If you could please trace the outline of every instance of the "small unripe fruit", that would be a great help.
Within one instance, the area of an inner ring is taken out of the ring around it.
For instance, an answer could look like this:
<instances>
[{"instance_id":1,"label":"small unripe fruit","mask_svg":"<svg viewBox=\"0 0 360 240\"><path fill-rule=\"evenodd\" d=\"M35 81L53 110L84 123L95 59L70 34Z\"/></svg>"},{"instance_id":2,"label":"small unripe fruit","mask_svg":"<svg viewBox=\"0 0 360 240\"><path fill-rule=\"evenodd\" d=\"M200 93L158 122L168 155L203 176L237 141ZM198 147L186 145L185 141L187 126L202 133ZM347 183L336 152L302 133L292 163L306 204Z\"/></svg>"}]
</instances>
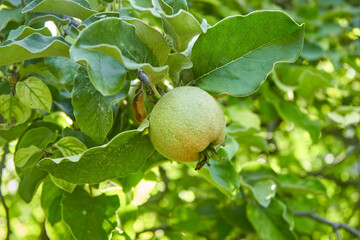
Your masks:
<instances>
[{"instance_id":1,"label":"small unripe fruit","mask_svg":"<svg viewBox=\"0 0 360 240\"><path fill-rule=\"evenodd\" d=\"M169 159L184 162L190 162L199 160L199 153L203 151L210 145L217 145L223 142L225 134L225 119L224 114L220 105L210 94L197 87L177 87L166 94L160 99L151 112L149 120L149 134L151 141L158 152Z\"/></svg>"}]
</instances>

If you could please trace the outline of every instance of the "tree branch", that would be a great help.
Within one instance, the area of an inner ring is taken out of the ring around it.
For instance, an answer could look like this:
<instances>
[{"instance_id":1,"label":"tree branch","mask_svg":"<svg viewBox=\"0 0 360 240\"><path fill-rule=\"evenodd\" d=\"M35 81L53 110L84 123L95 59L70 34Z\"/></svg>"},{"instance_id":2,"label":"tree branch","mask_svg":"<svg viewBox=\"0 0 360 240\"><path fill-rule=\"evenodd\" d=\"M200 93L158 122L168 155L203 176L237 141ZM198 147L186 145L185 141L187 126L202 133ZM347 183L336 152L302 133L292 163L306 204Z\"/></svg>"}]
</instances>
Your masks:
<instances>
[{"instance_id":1,"label":"tree branch","mask_svg":"<svg viewBox=\"0 0 360 240\"><path fill-rule=\"evenodd\" d=\"M9 152L8 145L8 143L6 143L3 148L4 152L2 159L0 163L0 199L5 210L5 212L7 223L7 234L5 239L8 240L9 240L11 231L10 226L10 221L9 210L5 202L5 200L3 196L1 187L2 185L2 174L3 170L5 167L6 156Z\"/></svg>"},{"instance_id":2,"label":"tree branch","mask_svg":"<svg viewBox=\"0 0 360 240\"><path fill-rule=\"evenodd\" d=\"M360 237L360 231L359 231L353 227L350 226L344 223L340 223L332 222L312 212L295 211L293 212L295 216L305 217L309 217L314 219L319 222L332 226L334 231L337 236L337 240L342 240L341 239L337 229L342 228L355 235L355 236Z\"/></svg>"}]
</instances>

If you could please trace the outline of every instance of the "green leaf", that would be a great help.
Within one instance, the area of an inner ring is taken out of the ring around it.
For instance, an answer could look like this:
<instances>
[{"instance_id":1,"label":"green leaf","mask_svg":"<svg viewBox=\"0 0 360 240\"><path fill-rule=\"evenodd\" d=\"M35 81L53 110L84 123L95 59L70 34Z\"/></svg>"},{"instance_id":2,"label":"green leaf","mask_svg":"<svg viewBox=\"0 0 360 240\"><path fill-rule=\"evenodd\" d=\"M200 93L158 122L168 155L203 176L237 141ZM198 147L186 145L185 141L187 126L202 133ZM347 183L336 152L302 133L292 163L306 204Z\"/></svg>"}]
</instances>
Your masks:
<instances>
[{"instance_id":1,"label":"green leaf","mask_svg":"<svg viewBox=\"0 0 360 240\"><path fill-rule=\"evenodd\" d=\"M271 201L271 199L275 197L277 185L276 184L273 180L269 179L265 180L261 180L251 181L246 182L242 181L241 184L251 189L252 193L253 193L255 198L260 205L266 208L268 207Z\"/></svg>"},{"instance_id":2,"label":"green leaf","mask_svg":"<svg viewBox=\"0 0 360 240\"><path fill-rule=\"evenodd\" d=\"M264 208L259 205L255 202L249 202L247 205L247 218L249 219L256 231L262 239L273 240L296 240L297 238L293 231L291 230L293 226L293 221L289 212L284 204L278 200L274 199L271 203L268 208Z\"/></svg>"},{"instance_id":3,"label":"green leaf","mask_svg":"<svg viewBox=\"0 0 360 240\"><path fill-rule=\"evenodd\" d=\"M48 221L53 225L58 222L62 220L61 211L61 206L60 204L62 199L63 191L54 184L50 178L47 178L44 182L43 184L41 198L41 206L43 209L45 213L45 215Z\"/></svg>"},{"instance_id":4,"label":"green leaf","mask_svg":"<svg viewBox=\"0 0 360 240\"><path fill-rule=\"evenodd\" d=\"M11 22L15 22L17 23L21 21L22 20L21 7L20 7L12 9L2 8L0 12L0 31L1 31Z\"/></svg>"},{"instance_id":5,"label":"green leaf","mask_svg":"<svg viewBox=\"0 0 360 240\"><path fill-rule=\"evenodd\" d=\"M14 158L14 162L17 169L18 168L23 169L35 166L37 162L44 154L44 152L42 150L35 146L31 145L31 146L19 149L15 152Z\"/></svg>"},{"instance_id":6,"label":"green leaf","mask_svg":"<svg viewBox=\"0 0 360 240\"><path fill-rule=\"evenodd\" d=\"M27 128L30 122L33 120L34 114L32 114L30 118L28 120L21 124L14 126L7 130L1 130L0 128L0 137L4 138L8 142L10 142L16 139L20 136L22 135L22 134Z\"/></svg>"},{"instance_id":7,"label":"green leaf","mask_svg":"<svg viewBox=\"0 0 360 240\"><path fill-rule=\"evenodd\" d=\"M253 128L257 130L260 130L261 121L258 115L253 113L249 108L239 105L232 105L228 107L227 107L225 111L225 113L229 116L232 121L238 123L245 128Z\"/></svg>"},{"instance_id":8,"label":"green leaf","mask_svg":"<svg viewBox=\"0 0 360 240\"><path fill-rule=\"evenodd\" d=\"M142 167L146 160L152 153L154 149L147 135L143 135L141 131L133 130L120 133L108 143L104 145L86 150L84 153L74 156L55 159L45 158L38 162L38 167L47 171L55 177L63 179L72 183L98 183L111 178L122 177L138 171Z\"/></svg>"},{"instance_id":9,"label":"green leaf","mask_svg":"<svg viewBox=\"0 0 360 240\"><path fill-rule=\"evenodd\" d=\"M115 179L113 180L120 183L124 192L129 192L134 187L142 180L146 173L147 173L154 167L168 160L156 151L154 151L154 152L147 160L143 167L137 172L133 174L130 174L124 177Z\"/></svg>"},{"instance_id":10,"label":"green leaf","mask_svg":"<svg viewBox=\"0 0 360 240\"><path fill-rule=\"evenodd\" d=\"M210 159L211 166L205 166L197 173L201 176L227 196L232 199L235 197L239 189L239 179L236 171L234 166L232 162L228 160L220 161ZM194 170L195 169L196 163L184 163Z\"/></svg>"},{"instance_id":11,"label":"green leaf","mask_svg":"<svg viewBox=\"0 0 360 240\"><path fill-rule=\"evenodd\" d=\"M52 36L50 31L47 27L37 28L39 29L32 28L28 26L22 25L16 29L11 31L10 32L7 39L12 40L17 40L22 39L34 33L38 33L45 36Z\"/></svg>"},{"instance_id":12,"label":"green leaf","mask_svg":"<svg viewBox=\"0 0 360 240\"><path fill-rule=\"evenodd\" d=\"M64 157L72 156L75 155L80 154L87 150L87 148L81 141L74 137L63 137L56 143L53 145L56 147L60 150Z\"/></svg>"},{"instance_id":13,"label":"green leaf","mask_svg":"<svg viewBox=\"0 0 360 240\"><path fill-rule=\"evenodd\" d=\"M317 142L319 138L321 129L321 125L320 121L316 120L312 120L309 115L303 112L295 105L285 101L281 99L277 96L269 91L266 91L266 96L268 101L273 104L281 118L289 122L293 123L297 126L309 132L313 142Z\"/></svg>"},{"instance_id":14,"label":"green leaf","mask_svg":"<svg viewBox=\"0 0 360 240\"><path fill-rule=\"evenodd\" d=\"M167 58L167 50L164 44L164 39L154 32L155 30L144 24L139 22L132 21L132 24L127 23L117 18L110 17L98 21L85 28L79 35L76 41L70 50L72 58L77 61L85 60L89 66L89 73L90 79L96 88L105 95L118 91L122 84L122 81L125 75L124 65L127 69L134 70L140 68L145 72L153 83L160 81L167 73L168 66L159 67L159 63L165 62ZM100 35L105 37L101 39L97 38ZM133 23L138 26L137 31ZM151 32L153 34L146 35Z\"/></svg>"},{"instance_id":15,"label":"green leaf","mask_svg":"<svg viewBox=\"0 0 360 240\"><path fill-rule=\"evenodd\" d=\"M199 36L192 49L191 59L194 65L193 70L194 79L199 87L214 94L227 94L235 96L244 96L249 95L257 90L272 70L275 63L280 62L292 62L296 60L299 55L302 48L304 35L304 26L296 24L287 14L279 11L257 11L245 16L236 16L226 18L207 30L207 32Z\"/></svg>"},{"instance_id":16,"label":"green leaf","mask_svg":"<svg viewBox=\"0 0 360 240\"><path fill-rule=\"evenodd\" d=\"M45 224L46 233L49 238L49 239L54 240L65 240L63 239L70 240L76 240L72 234L71 231L70 227L62 220L53 225L51 225L49 221L46 221Z\"/></svg>"},{"instance_id":17,"label":"green leaf","mask_svg":"<svg viewBox=\"0 0 360 240\"><path fill-rule=\"evenodd\" d=\"M66 181L62 179L57 178L51 175L50 176L50 177L53 183L59 188L70 193L75 189L77 185Z\"/></svg>"},{"instance_id":18,"label":"green leaf","mask_svg":"<svg viewBox=\"0 0 360 240\"><path fill-rule=\"evenodd\" d=\"M200 24L193 15L186 11L180 10L177 14L173 15L166 15L162 14L161 16L163 21L163 27L166 34L172 38L174 47L175 47L176 51L181 52L185 50L192 39L203 32Z\"/></svg>"},{"instance_id":19,"label":"green leaf","mask_svg":"<svg viewBox=\"0 0 360 240\"><path fill-rule=\"evenodd\" d=\"M335 86L336 82L334 79L333 75L329 73L310 66L301 66L283 65L276 68L276 72L281 76L281 80L286 84L295 85L295 91L301 95L308 101L312 100L315 93L320 89L324 89L328 87Z\"/></svg>"},{"instance_id":20,"label":"green leaf","mask_svg":"<svg viewBox=\"0 0 360 240\"><path fill-rule=\"evenodd\" d=\"M76 239L108 239L111 231L117 226L117 221L116 212L120 205L119 200L117 195L113 195L109 196L102 194L96 197L92 197L84 190L79 187L74 190L74 193L65 193L62 202L62 215L65 222L67 223Z\"/></svg>"},{"instance_id":21,"label":"green leaf","mask_svg":"<svg viewBox=\"0 0 360 240\"><path fill-rule=\"evenodd\" d=\"M193 65L189 58L188 59L185 55L178 53L173 53L175 54L170 54L168 60L166 64L169 66L169 75L175 85L178 85L179 83L180 77L180 73L185 69L190 69Z\"/></svg>"},{"instance_id":22,"label":"green leaf","mask_svg":"<svg viewBox=\"0 0 360 240\"><path fill-rule=\"evenodd\" d=\"M233 123L228 126L226 130L227 134L231 136L240 144L248 145L250 146L254 146L264 151L264 152L268 152L269 150L267 140L262 132L252 127L248 128L246 128L237 123ZM253 125L250 123L244 123L246 124Z\"/></svg>"},{"instance_id":23,"label":"green leaf","mask_svg":"<svg viewBox=\"0 0 360 240\"><path fill-rule=\"evenodd\" d=\"M241 178L243 182L247 182L261 180L265 180L269 179L273 180L277 183L277 174L273 171L269 165L253 161L255 162L249 162L243 165L241 170L240 173Z\"/></svg>"},{"instance_id":24,"label":"green leaf","mask_svg":"<svg viewBox=\"0 0 360 240\"><path fill-rule=\"evenodd\" d=\"M94 140L99 143L102 143L106 137L107 133L111 130L113 122L113 115L112 104L116 101L120 100L126 97L129 89L129 81L126 82L120 92L110 96L104 96L93 87L86 73L86 68L80 67L75 77L73 90L72 93L72 102L74 109L74 114L78 124L82 131L88 135Z\"/></svg>"},{"instance_id":25,"label":"green leaf","mask_svg":"<svg viewBox=\"0 0 360 240\"><path fill-rule=\"evenodd\" d=\"M31 114L31 109L19 101L19 99L11 94L7 95L0 95L0 129L7 129L11 127L12 126L18 125L25 122L26 120L30 118Z\"/></svg>"},{"instance_id":26,"label":"green leaf","mask_svg":"<svg viewBox=\"0 0 360 240\"><path fill-rule=\"evenodd\" d=\"M51 143L55 142L57 137L57 133L52 131L48 128L46 127L36 127L38 128L33 128L25 132L26 133L22 136L17 145L17 149L26 148L32 146L32 145L37 147L40 149L45 149L49 143Z\"/></svg>"},{"instance_id":27,"label":"green leaf","mask_svg":"<svg viewBox=\"0 0 360 240\"><path fill-rule=\"evenodd\" d=\"M187 11L188 11L188 8L186 0L164 0L165 3L169 5L172 9L172 14L175 14L182 9L182 10Z\"/></svg>"},{"instance_id":28,"label":"green leaf","mask_svg":"<svg viewBox=\"0 0 360 240\"><path fill-rule=\"evenodd\" d=\"M71 21L63 15L51 14L46 13L30 12L32 13L27 13L25 17L25 25L32 26L37 24L40 23L42 24L47 21L51 21L55 23L57 23L61 25L66 25Z\"/></svg>"},{"instance_id":29,"label":"green leaf","mask_svg":"<svg viewBox=\"0 0 360 240\"><path fill-rule=\"evenodd\" d=\"M124 21L131 24L135 26L135 33L139 40L147 46L155 56L158 61L160 66L164 65L167 62L170 51L169 47L165 39L161 33L154 28L148 25L142 21L138 19L123 19L123 22Z\"/></svg>"},{"instance_id":30,"label":"green leaf","mask_svg":"<svg viewBox=\"0 0 360 240\"><path fill-rule=\"evenodd\" d=\"M28 4L23 8L22 13L37 12L57 14L66 15L78 18L83 20L96 13L96 11L92 10L89 4L86 0L68 0L64 1L50 0L34 0Z\"/></svg>"},{"instance_id":31,"label":"green leaf","mask_svg":"<svg viewBox=\"0 0 360 240\"><path fill-rule=\"evenodd\" d=\"M81 25L77 28L80 30L81 30L93 23L102 19L109 17L119 17L119 13L117 12L101 12L94 14L85 20L81 22Z\"/></svg>"},{"instance_id":32,"label":"green leaf","mask_svg":"<svg viewBox=\"0 0 360 240\"><path fill-rule=\"evenodd\" d=\"M287 191L292 192L297 192L297 193L301 192L306 193L321 194L327 196L327 192L325 187L321 181L314 177L309 176L303 179L298 178L296 175L292 174L281 174L278 176L279 178L281 188Z\"/></svg>"},{"instance_id":33,"label":"green leaf","mask_svg":"<svg viewBox=\"0 0 360 240\"><path fill-rule=\"evenodd\" d=\"M52 96L50 91L46 84L44 83L39 79L35 77L30 77L25 80L17 83L16 88L16 95L24 105L34 109L40 109L49 112L51 111L52 100Z\"/></svg>"},{"instance_id":34,"label":"green leaf","mask_svg":"<svg viewBox=\"0 0 360 240\"><path fill-rule=\"evenodd\" d=\"M38 33L34 33L22 39L14 41L15 40L6 40L0 44L0 65L10 64L36 58L52 56L58 56L69 57L69 45L63 38L58 36L54 37L43 36Z\"/></svg>"},{"instance_id":35,"label":"green leaf","mask_svg":"<svg viewBox=\"0 0 360 240\"><path fill-rule=\"evenodd\" d=\"M47 69L54 77L56 79L62 84L66 86L72 86L73 84L74 77L76 73L79 66L78 64L77 64L71 59L63 57L48 57L44 59L44 63ZM66 89L71 89L70 87Z\"/></svg>"},{"instance_id":36,"label":"green leaf","mask_svg":"<svg viewBox=\"0 0 360 240\"><path fill-rule=\"evenodd\" d=\"M219 154L224 157L230 161L232 161L231 160L239 150L239 145L237 141L232 137L229 135L225 135L225 146L218 149Z\"/></svg>"},{"instance_id":37,"label":"green leaf","mask_svg":"<svg viewBox=\"0 0 360 240\"><path fill-rule=\"evenodd\" d=\"M22 174L21 180L19 186L19 195L25 202L29 203L32 199L38 187L42 181L48 174L47 172L40 169L36 166L32 167L34 168L27 169L23 175Z\"/></svg>"},{"instance_id":38,"label":"green leaf","mask_svg":"<svg viewBox=\"0 0 360 240\"><path fill-rule=\"evenodd\" d=\"M245 205L241 205L239 206L235 204L230 204L232 205L222 207L220 211L221 217L229 224L235 227L237 227L248 232L254 232L254 229L249 221L246 216L246 209Z\"/></svg>"},{"instance_id":39,"label":"green leaf","mask_svg":"<svg viewBox=\"0 0 360 240\"><path fill-rule=\"evenodd\" d=\"M71 53L72 57L76 62L82 59L86 59L88 66L88 74L92 84L102 95L107 96L117 93L121 88L124 84L126 76L126 70L124 66L120 63L114 59L104 54L97 52L85 49L71 48Z\"/></svg>"},{"instance_id":40,"label":"green leaf","mask_svg":"<svg viewBox=\"0 0 360 240\"><path fill-rule=\"evenodd\" d=\"M73 46L75 48L81 48L100 52L109 56L120 62L127 68L132 69L136 69L140 66L139 63L148 63L156 67L160 65L156 57L149 47L140 41L135 32L135 28L136 27L117 18L110 17L98 21L90 25L81 32ZM80 58L74 60L86 59L86 55L82 58L79 56L77 57L71 52L73 58ZM96 36L104 36L101 39Z\"/></svg>"}]
</instances>

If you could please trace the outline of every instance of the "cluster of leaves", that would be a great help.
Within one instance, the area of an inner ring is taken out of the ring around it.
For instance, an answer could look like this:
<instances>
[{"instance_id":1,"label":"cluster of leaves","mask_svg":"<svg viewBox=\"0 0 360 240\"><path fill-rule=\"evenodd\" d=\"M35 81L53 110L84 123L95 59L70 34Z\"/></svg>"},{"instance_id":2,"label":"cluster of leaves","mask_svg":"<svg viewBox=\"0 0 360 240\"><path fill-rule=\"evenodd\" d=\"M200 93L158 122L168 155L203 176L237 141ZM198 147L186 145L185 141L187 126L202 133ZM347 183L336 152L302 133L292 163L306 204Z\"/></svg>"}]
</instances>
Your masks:
<instances>
[{"instance_id":1,"label":"cluster of leaves","mask_svg":"<svg viewBox=\"0 0 360 240\"><path fill-rule=\"evenodd\" d=\"M347 238L360 233L348 226L360 227L359 196L360 108L360 41L360 4L337 1L250 1L213 0L209 1L161 0L146 1L46 0L21 1L3 0L0 4L0 141L4 152L1 167L3 183L0 194L4 209L0 209L0 216L7 217L7 226L0 221L0 237L9 234L18 239L104 239L293 239L328 239L330 235ZM210 160L211 164L196 172L194 163L181 164L167 160L155 151L147 135L146 118L157 100L168 88L194 84L218 97L223 106L227 121L226 145L217 151L226 161ZM307 213L316 213L330 219L326 223ZM53 22L58 33L52 33L45 23ZM295 22L306 23L307 33L304 40L305 27ZM343 222L350 225L336 225L331 222Z\"/></svg>"}]
</instances>

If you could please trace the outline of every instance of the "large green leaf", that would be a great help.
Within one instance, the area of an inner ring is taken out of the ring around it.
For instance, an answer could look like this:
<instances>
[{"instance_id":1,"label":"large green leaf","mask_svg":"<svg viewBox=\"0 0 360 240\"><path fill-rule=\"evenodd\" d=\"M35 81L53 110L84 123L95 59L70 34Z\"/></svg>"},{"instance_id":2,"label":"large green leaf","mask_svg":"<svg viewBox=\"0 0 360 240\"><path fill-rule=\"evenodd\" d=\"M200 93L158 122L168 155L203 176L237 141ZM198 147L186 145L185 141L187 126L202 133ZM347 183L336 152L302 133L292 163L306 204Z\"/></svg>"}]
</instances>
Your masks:
<instances>
[{"instance_id":1,"label":"large green leaf","mask_svg":"<svg viewBox=\"0 0 360 240\"><path fill-rule=\"evenodd\" d=\"M13 96L12 94L7 94L9 95L0 95L0 129L7 129L11 127L12 126L18 125L25 122L31 115L31 109L25 105L21 102L20 102L18 98Z\"/></svg>"},{"instance_id":2,"label":"large green leaf","mask_svg":"<svg viewBox=\"0 0 360 240\"><path fill-rule=\"evenodd\" d=\"M106 137L112 126L113 122L113 115L112 104L116 101L120 100L126 97L129 89L129 82L126 82L121 91L111 96L104 96L93 87L87 75L86 68L80 67L75 77L73 90L72 93L72 101L74 109L74 113L77 123L84 133L88 135L98 143L102 143Z\"/></svg>"},{"instance_id":3,"label":"large green leaf","mask_svg":"<svg viewBox=\"0 0 360 240\"><path fill-rule=\"evenodd\" d=\"M110 232L117 226L117 221L116 212L120 205L118 195L112 195L108 196L104 194L94 197L90 196L86 191L79 187L75 189L73 193L65 193L62 202L62 215L65 222L67 223L76 239L109 239Z\"/></svg>"},{"instance_id":4,"label":"large green leaf","mask_svg":"<svg viewBox=\"0 0 360 240\"><path fill-rule=\"evenodd\" d=\"M177 14L173 15L166 15L162 14L161 16L163 21L163 27L165 32L172 38L175 49L179 52L185 51L191 40L196 36L204 32L203 31L199 23L193 15L186 11L180 10Z\"/></svg>"},{"instance_id":5,"label":"large green leaf","mask_svg":"<svg viewBox=\"0 0 360 240\"><path fill-rule=\"evenodd\" d=\"M66 0L62 1L52 0L34 0L28 4L23 8L22 13L37 12L57 14L66 15L74 17L81 19L85 19L92 15L96 13L96 11L92 10L89 4L86 0Z\"/></svg>"},{"instance_id":6,"label":"large green leaf","mask_svg":"<svg viewBox=\"0 0 360 240\"><path fill-rule=\"evenodd\" d=\"M46 84L44 83L39 79L35 77L30 77L25 80L17 83L16 88L16 95L24 105L34 109L40 109L49 112L51 111L52 100L52 96L50 91Z\"/></svg>"},{"instance_id":7,"label":"large green leaf","mask_svg":"<svg viewBox=\"0 0 360 240\"><path fill-rule=\"evenodd\" d=\"M81 32L74 44L74 48L83 48L100 52L110 56L117 60L128 68L134 69L138 68L138 63L148 63L155 67L160 65L156 57L149 47L140 41L135 32L135 28L136 27L117 18L110 17L98 21L90 25ZM79 59L86 59L86 55L84 57ZM102 38L97 37L102 35Z\"/></svg>"},{"instance_id":8,"label":"large green leaf","mask_svg":"<svg viewBox=\"0 0 360 240\"><path fill-rule=\"evenodd\" d=\"M44 36L38 33L33 33L25 38L17 41L11 40L7 40L0 44L0 66L2 65L20 62L26 60L43 57L54 56L58 56L69 57L69 44L63 38L58 36L54 37Z\"/></svg>"},{"instance_id":9,"label":"large green leaf","mask_svg":"<svg viewBox=\"0 0 360 240\"><path fill-rule=\"evenodd\" d=\"M292 62L296 60L300 53L303 44L304 30L304 26L296 24L287 14L279 11L257 11L245 16L236 16L226 18L207 30L207 32L199 36L192 49L191 59L194 65L193 70L193 74L197 85L205 90L215 94L227 94L235 96L246 96L256 91L272 70L275 63L280 62Z\"/></svg>"},{"instance_id":10,"label":"large green leaf","mask_svg":"<svg viewBox=\"0 0 360 240\"><path fill-rule=\"evenodd\" d=\"M256 231L262 239L271 240L296 240L297 238L291 229L293 228L293 221L291 215L286 207L283 203L278 200L274 199L271 203L268 208L264 208L259 205L255 202L249 202L247 205L247 217L252 224Z\"/></svg>"},{"instance_id":11,"label":"large green leaf","mask_svg":"<svg viewBox=\"0 0 360 240\"><path fill-rule=\"evenodd\" d=\"M76 41L70 50L72 58L78 62L84 60L88 63L90 79L96 88L105 95L113 94L121 85L125 75L124 66L128 69L133 70L140 68L148 75L152 83L156 83L166 76L168 67L166 66L159 67L160 63L164 63L167 59L168 50L165 46L164 40L156 30L138 21L131 21L131 24L117 18L109 17L94 23L85 28L79 35ZM102 39L96 36L104 36Z\"/></svg>"},{"instance_id":12,"label":"large green leaf","mask_svg":"<svg viewBox=\"0 0 360 240\"><path fill-rule=\"evenodd\" d=\"M50 30L46 27L36 29L23 25L19 27L18 28L11 31L10 31L9 35L7 39L16 40L18 40L26 37L34 33L38 33L43 35L46 36L52 36Z\"/></svg>"},{"instance_id":13,"label":"large green leaf","mask_svg":"<svg viewBox=\"0 0 360 240\"><path fill-rule=\"evenodd\" d=\"M131 173L135 173L142 167L146 160L152 153L154 149L147 135L143 135L143 133L137 130L133 130L120 133L108 143L104 145L86 150L83 154L55 159L45 158L39 161L38 166L52 174L55 177L63 179L72 183L98 183L106 180L112 178L125 176Z\"/></svg>"}]
</instances>

